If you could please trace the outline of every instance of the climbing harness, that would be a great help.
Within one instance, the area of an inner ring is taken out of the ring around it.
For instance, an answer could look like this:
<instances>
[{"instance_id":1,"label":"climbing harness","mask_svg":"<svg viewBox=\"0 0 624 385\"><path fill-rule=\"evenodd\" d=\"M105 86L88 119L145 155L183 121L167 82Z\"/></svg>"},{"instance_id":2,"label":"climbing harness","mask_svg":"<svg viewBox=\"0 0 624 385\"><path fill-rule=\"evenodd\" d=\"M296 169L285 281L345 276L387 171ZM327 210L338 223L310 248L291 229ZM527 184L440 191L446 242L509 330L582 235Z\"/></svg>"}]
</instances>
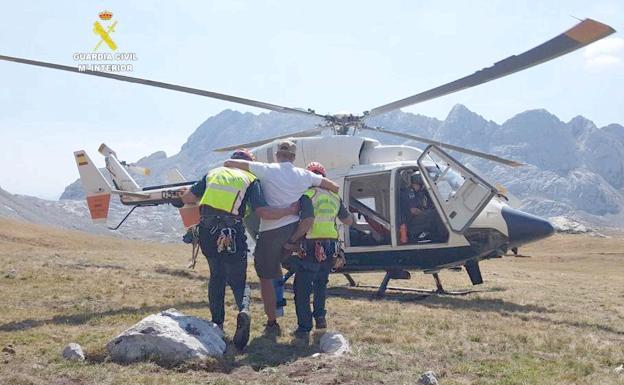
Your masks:
<instances>
[{"instance_id":1,"label":"climbing harness","mask_svg":"<svg viewBox=\"0 0 624 385\"><path fill-rule=\"evenodd\" d=\"M188 266L189 269L194 269L196 264L198 254L200 250L199 239L199 225L195 225L188 228L187 233L183 237L183 242L188 244L192 244L192 252L191 259Z\"/></svg>"},{"instance_id":2,"label":"climbing harness","mask_svg":"<svg viewBox=\"0 0 624 385\"><path fill-rule=\"evenodd\" d=\"M224 252L230 254L235 254L237 250L236 243L236 230L232 228L222 228L217 239L217 250L220 254Z\"/></svg>"}]
</instances>

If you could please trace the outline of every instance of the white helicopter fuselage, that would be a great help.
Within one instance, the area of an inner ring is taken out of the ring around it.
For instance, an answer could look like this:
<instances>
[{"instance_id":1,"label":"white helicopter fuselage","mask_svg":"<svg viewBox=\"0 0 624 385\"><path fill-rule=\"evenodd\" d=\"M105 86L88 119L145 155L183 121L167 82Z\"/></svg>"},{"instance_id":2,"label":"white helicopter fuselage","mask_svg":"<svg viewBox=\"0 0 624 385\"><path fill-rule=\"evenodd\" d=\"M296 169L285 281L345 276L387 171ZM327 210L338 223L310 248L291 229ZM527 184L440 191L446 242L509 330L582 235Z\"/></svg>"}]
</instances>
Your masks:
<instances>
[{"instance_id":1,"label":"white helicopter fuselage","mask_svg":"<svg viewBox=\"0 0 624 385\"><path fill-rule=\"evenodd\" d=\"M424 150L404 145L382 145L378 140L357 136L333 135L334 136L290 138L297 146L295 165L302 168L312 161L321 162L327 169L328 177L338 183L341 188L340 195L347 206L356 195L367 196L366 190L370 190L369 206L380 214L377 221L387 234L387 239L376 244L358 244L351 239L350 229L345 226L338 227L348 261L349 255L358 256L357 260L365 259L367 255L376 257L381 254L388 256L419 254L425 259L412 263L427 270L428 259L439 259L440 253L455 254L466 253L467 259L455 258L449 259L447 263L431 262L431 268L461 266L476 254L483 253L478 258L500 257L510 248L549 236L552 232L552 227L546 220L510 208L504 197L478 176L437 148ZM420 170L424 168L428 170L425 174L431 174L432 167L440 179L425 178L426 187L449 235L444 242L406 243L400 240L400 212L399 191L402 187L400 170ZM438 186L446 172L429 158L424 159L423 152L430 154L434 150L444 157L444 167L451 165L461 173L461 179L473 183L443 197ZM263 162L274 162L279 140L253 149L257 160ZM375 230L365 224L359 224L369 232ZM475 239L481 239L479 247L475 246ZM515 233L510 233L510 222L513 226ZM371 270L368 265L362 270Z\"/></svg>"},{"instance_id":2,"label":"white helicopter fuselage","mask_svg":"<svg viewBox=\"0 0 624 385\"><path fill-rule=\"evenodd\" d=\"M424 151L415 147L403 145L383 145L377 140L360 136L335 135L331 136L292 138L298 147L294 164L305 169L307 164L314 161L322 163L327 170L328 176L342 187L340 191L345 192L345 177L363 175L407 167L417 167L417 161ZM489 202L486 207L473 222L472 228L493 228L508 236L508 228L501 214L502 207L509 206L503 199L497 197ZM270 163L275 161L278 141L255 148L253 152L257 161ZM348 198L343 195L343 199Z\"/></svg>"}]
</instances>

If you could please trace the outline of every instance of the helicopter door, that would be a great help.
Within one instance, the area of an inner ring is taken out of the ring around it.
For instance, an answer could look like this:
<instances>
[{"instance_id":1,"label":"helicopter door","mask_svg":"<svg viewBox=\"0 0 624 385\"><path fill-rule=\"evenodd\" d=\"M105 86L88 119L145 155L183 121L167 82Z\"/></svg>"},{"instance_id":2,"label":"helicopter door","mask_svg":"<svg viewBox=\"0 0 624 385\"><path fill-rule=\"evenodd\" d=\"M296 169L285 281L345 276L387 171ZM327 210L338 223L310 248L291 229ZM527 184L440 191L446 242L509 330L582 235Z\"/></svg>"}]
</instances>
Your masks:
<instances>
[{"instance_id":1,"label":"helicopter door","mask_svg":"<svg viewBox=\"0 0 624 385\"><path fill-rule=\"evenodd\" d=\"M420 169L426 171L422 173L427 184L429 192L434 198L435 203L443 214L451 230L458 233L464 232L496 193L496 189L442 150L434 145L430 145L423 152L417 161Z\"/></svg>"}]
</instances>

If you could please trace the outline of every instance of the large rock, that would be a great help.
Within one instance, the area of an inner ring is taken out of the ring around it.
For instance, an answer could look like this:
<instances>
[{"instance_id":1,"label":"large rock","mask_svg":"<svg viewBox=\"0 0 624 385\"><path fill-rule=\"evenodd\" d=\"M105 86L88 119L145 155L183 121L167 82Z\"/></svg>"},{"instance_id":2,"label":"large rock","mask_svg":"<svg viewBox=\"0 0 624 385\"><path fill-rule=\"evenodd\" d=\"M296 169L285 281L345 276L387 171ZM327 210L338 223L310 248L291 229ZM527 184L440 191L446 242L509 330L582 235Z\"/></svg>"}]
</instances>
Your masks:
<instances>
[{"instance_id":1,"label":"large rock","mask_svg":"<svg viewBox=\"0 0 624 385\"><path fill-rule=\"evenodd\" d=\"M188 316L174 309L170 309L156 314L150 315L122 333L107 344L107 349L113 361L124 363L152 360L164 365L176 365L188 361L222 356L226 348L223 333L216 324L197 317Z\"/></svg>"},{"instance_id":2,"label":"large rock","mask_svg":"<svg viewBox=\"0 0 624 385\"><path fill-rule=\"evenodd\" d=\"M326 332L320 339L320 348L322 352L336 356L342 355L351 351L350 346L346 338L341 334L337 332Z\"/></svg>"}]
</instances>

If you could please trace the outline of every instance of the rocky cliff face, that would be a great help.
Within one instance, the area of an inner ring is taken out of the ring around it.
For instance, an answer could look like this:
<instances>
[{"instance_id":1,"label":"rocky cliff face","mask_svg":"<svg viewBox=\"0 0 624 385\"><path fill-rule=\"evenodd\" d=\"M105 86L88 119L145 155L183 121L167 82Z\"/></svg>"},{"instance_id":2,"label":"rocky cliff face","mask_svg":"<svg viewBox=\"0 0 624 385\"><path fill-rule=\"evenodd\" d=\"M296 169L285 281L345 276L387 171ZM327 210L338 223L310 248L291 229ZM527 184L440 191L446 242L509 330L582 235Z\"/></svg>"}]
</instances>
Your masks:
<instances>
[{"instance_id":1,"label":"rocky cliff face","mask_svg":"<svg viewBox=\"0 0 624 385\"><path fill-rule=\"evenodd\" d=\"M177 209L167 205L137 209L117 231L110 231L108 227L92 224L85 200L68 200L50 201L28 196L11 194L0 188L0 218L10 218L34 223L45 224L68 229L84 231L95 234L110 235L133 239L151 240L161 242L179 242L184 231ZM108 226L116 226L126 214L130 208L121 204L117 199L113 198L110 206Z\"/></svg>"},{"instance_id":2,"label":"rocky cliff face","mask_svg":"<svg viewBox=\"0 0 624 385\"><path fill-rule=\"evenodd\" d=\"M514 169L478 159L454 154L492 182L502 184L522 201L522 209L546 217L564 215L599 225L624 226L624 194L624 126L613 124L600 128L587 119L579 116L566 123L544 110L525 111L500 124L490 121L460 105L456 105L444 120L398 111L371 119L368 124L381 126L394 130L411 133L521 161L527 166ZM168 157L162 152L157 152L138 161L142 165L152 169L152 176L139 180L144 185L165 183L166 172L176 166L188 179L196 179L225 158L224 154L215 153L211 149L242 142L246 142L309 128L319 122L315 119L276 113L252 114L227 110L206 120L188 139L178 154ZM387 144L403 143L423 147L420 143L406 142L402 139L376 133L364 133ZM83 199L83 194L79 183L75 182L66 189L61 199Z\"/></svg>"}]
</instances>

